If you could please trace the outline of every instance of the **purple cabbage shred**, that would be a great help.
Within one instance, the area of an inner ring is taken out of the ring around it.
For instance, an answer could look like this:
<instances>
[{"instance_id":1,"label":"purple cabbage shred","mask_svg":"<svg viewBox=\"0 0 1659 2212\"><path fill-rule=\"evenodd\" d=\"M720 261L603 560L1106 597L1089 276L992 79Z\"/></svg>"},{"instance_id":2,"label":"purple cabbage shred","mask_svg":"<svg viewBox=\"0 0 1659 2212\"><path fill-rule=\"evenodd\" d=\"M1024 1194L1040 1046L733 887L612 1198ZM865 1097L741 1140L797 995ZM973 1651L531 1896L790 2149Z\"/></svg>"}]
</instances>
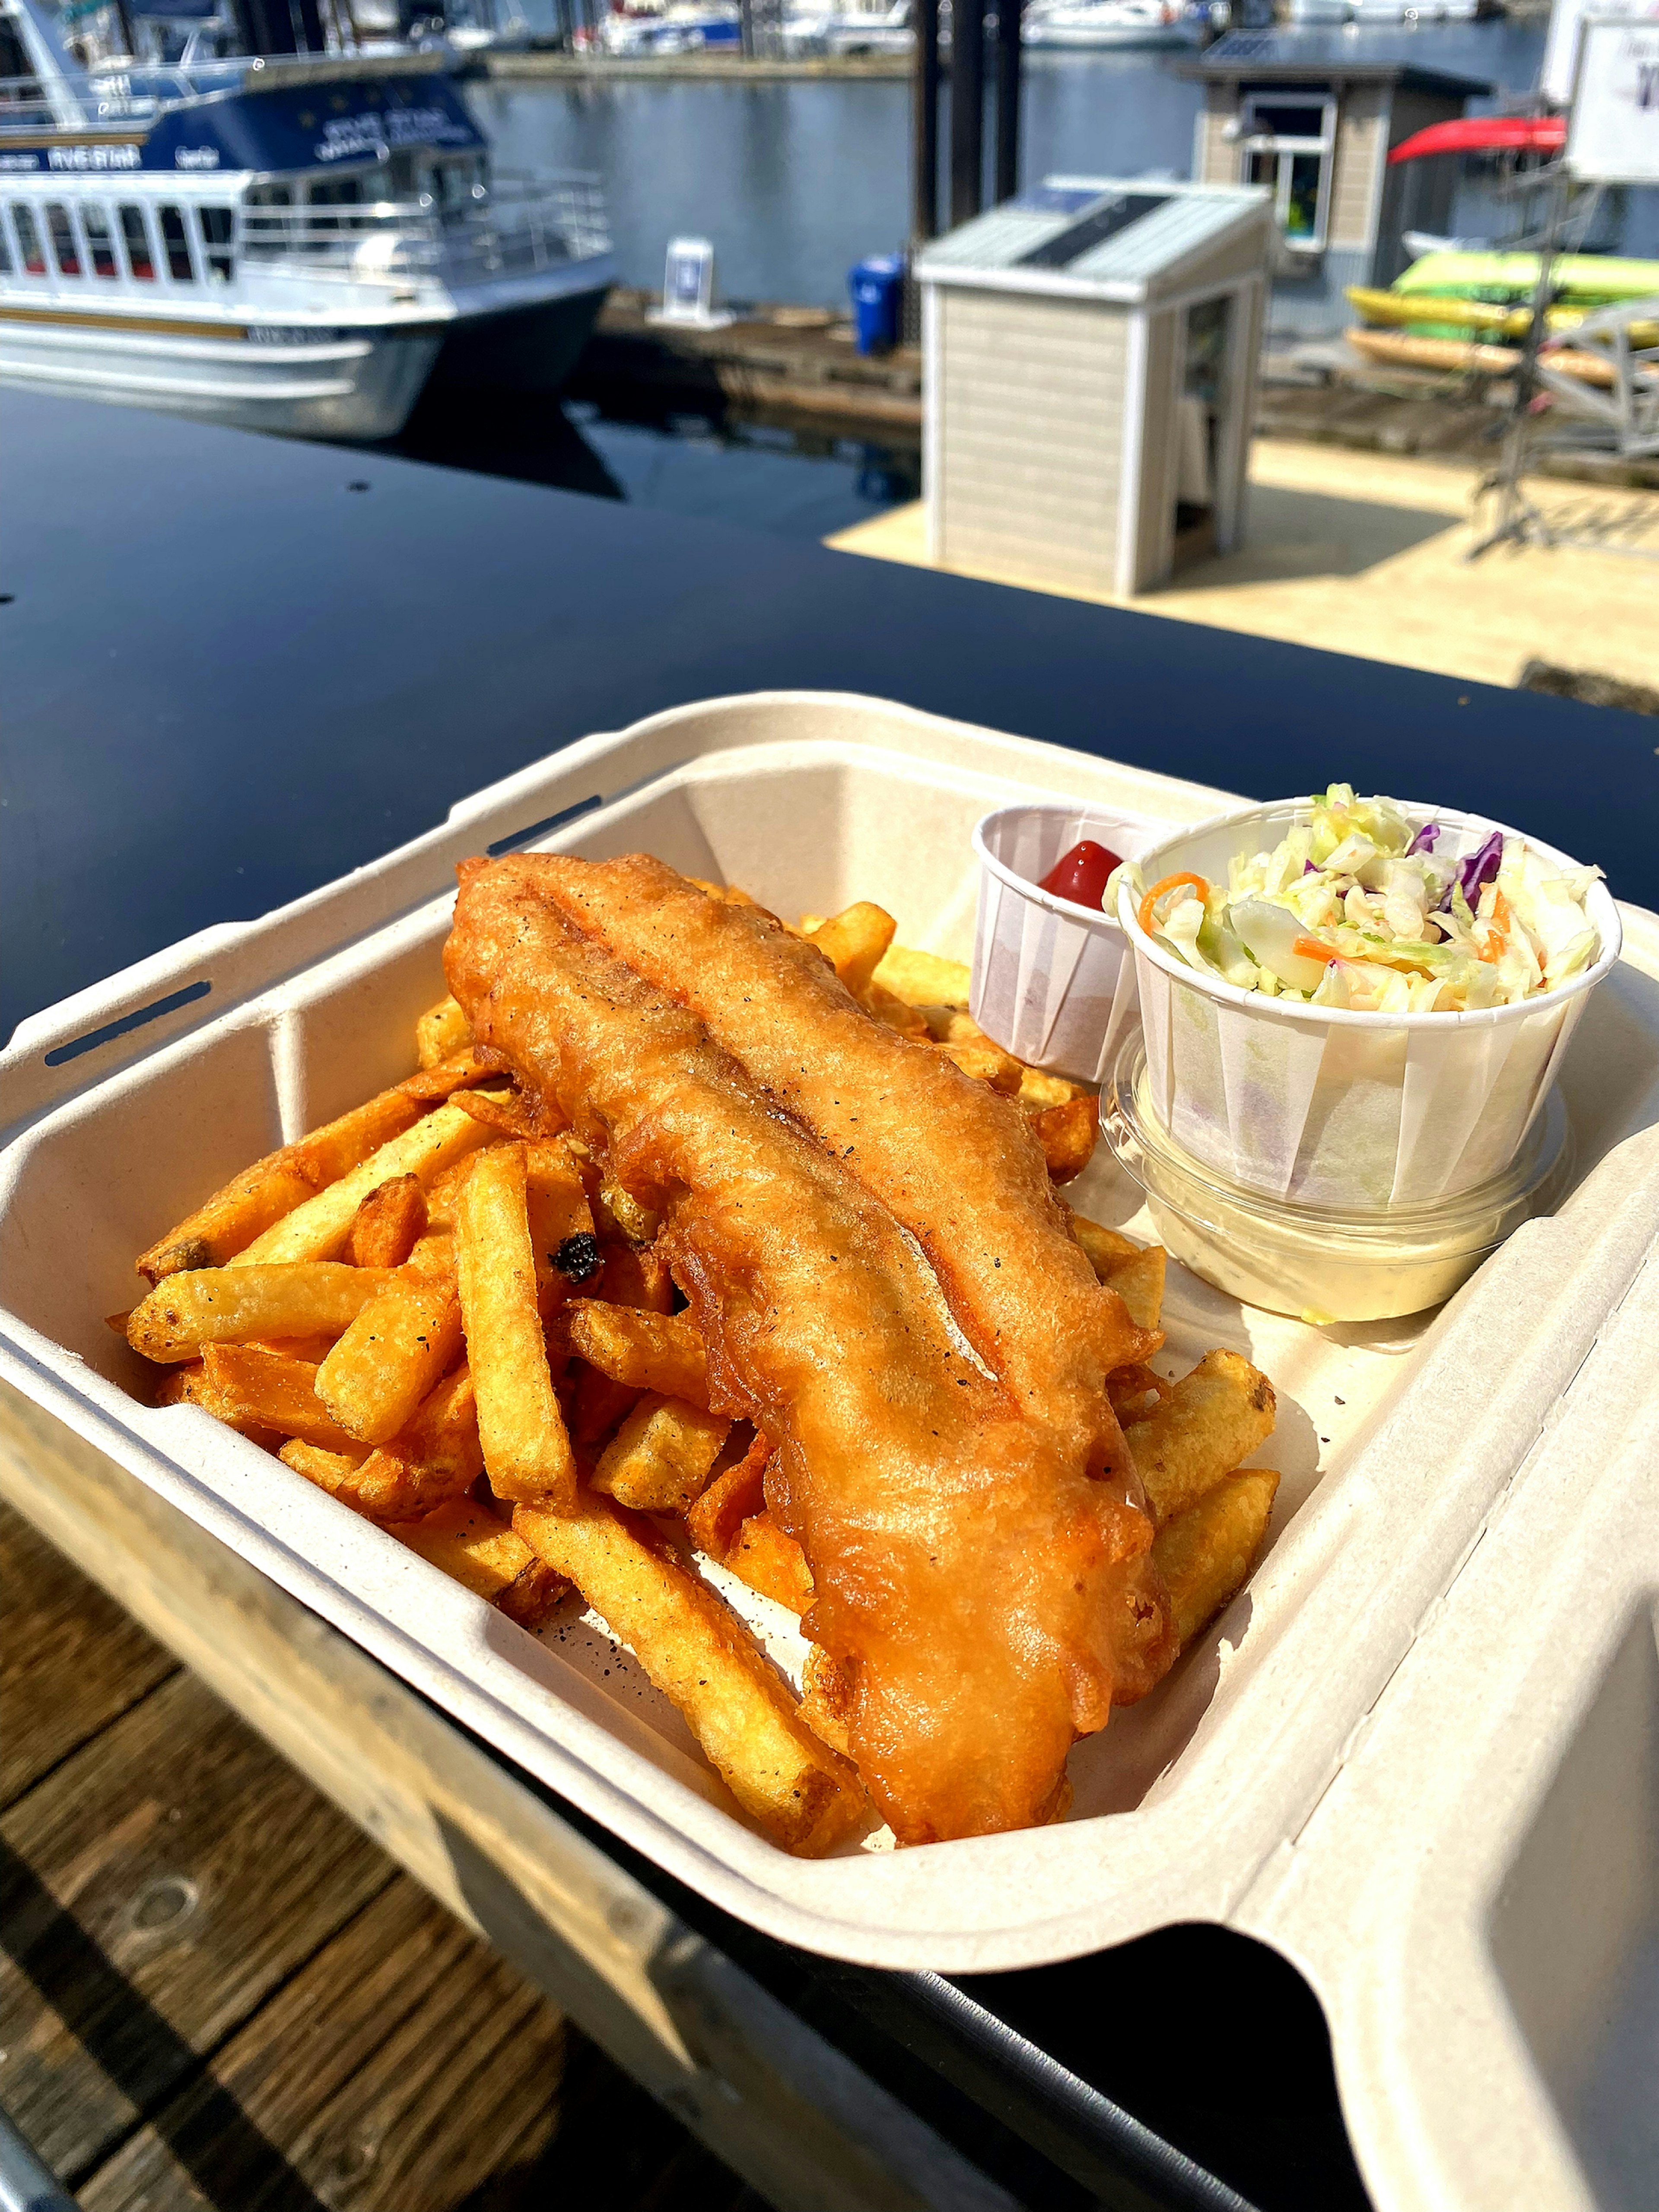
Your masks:
<instances>
[{"instance_id":1,"label":"purple cabbage shred","mask_svg":"<svg viewBox=\"0 0 1659 2212\"><path fill-rule=\"evenodd\" d=\"M1468 854L1457 863L1453 884L1449 885L1436 911L1450 911L1454 887L1462 890L1464 899L1473 912L1481 888L1496 877L1502 861L1504 842L1501 832L1493 831L1474 854Z\"/></svg>"},{"instance_id":2,"label":"purple cabbage shred","mask_svg":"<svg viewBox=\"0 0 1659 2212\"><path fill-rule=\"evenodd\" d=\"M1433 852L1441 835L1441 825L1431 822L1420 828L1407 848L1407 857Z\"/></svg>"}]
</instances>

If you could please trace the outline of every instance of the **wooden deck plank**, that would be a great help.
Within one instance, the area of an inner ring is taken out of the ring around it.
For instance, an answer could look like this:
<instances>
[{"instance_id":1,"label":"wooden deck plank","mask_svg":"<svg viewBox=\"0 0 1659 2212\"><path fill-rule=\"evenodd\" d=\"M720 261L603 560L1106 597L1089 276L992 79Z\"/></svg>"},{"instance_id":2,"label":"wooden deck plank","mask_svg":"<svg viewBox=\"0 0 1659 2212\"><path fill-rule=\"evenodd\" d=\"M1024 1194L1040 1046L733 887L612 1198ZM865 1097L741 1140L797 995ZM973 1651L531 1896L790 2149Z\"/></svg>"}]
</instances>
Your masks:
<instances>
[{"instance_id":1,"label":"wooden deck plank","mask_svg":"<svg viewBox=\"0 0 1659 2212\"><path fill-rule=\"evenodd\" d=\"M0 2100L48 2162L73 2184L391 1881L393 1870L380 1852L191 1676L178 1674L19 1802L0 1824Z\"/></svg>"},{"instance_id":2,"label":"wooden deck plank","mask_svg":"<svg viewBox=\"0 0 1659 2212\"><path fill-rule=\"evenodd\" d=\"M504 2169L533 2165L555 2130L568 2030L558 2011L401 1875L225 2045L204 2074L126 2143L79 2192L85 2212L185 2212L209 2207L273 2208L316 2200L354 2212L436 2212L463 2204Z\"/></svg>"},{"instance_id":3,"label":"wooden deck plank","mask_svg":"<svg viewBox=\"0 0 1659 2212\"><path fill-rule=\"evenodd\" d=\"M177 1662L10 1507L0 1504L0 1810L9 1805L110 1722L139 1701L177 1668Z\"/></svg>"}]
</instances>

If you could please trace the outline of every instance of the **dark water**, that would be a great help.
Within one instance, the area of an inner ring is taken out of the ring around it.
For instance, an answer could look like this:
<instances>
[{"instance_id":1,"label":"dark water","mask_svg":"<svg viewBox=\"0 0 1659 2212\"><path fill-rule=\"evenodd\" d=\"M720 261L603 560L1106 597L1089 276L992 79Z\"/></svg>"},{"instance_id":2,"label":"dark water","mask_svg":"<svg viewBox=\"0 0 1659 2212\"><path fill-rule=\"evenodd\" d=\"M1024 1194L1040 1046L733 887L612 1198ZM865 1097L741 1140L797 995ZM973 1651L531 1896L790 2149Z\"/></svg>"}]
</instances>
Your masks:
<instances>
[{"instance_id":1,"label":"dark water","mask_svg":"<svg viewBox=\"0 0 1659 2212\"><path fill-rule=\"evenodd\" d=\"M861 256L899 246L908 228L908 86L902 82L818 81L760 83L606 82L529 88L479 88L472 96L505 163L571 166L596 172L606 189L618 261L625 283L659 285L667 240L684 232L714 240L721 288L729 296L844 306L847 270ZM1160 167L1184 177L1190 170L1200 88L1175 76L1160 54L1041 54L1028 56L1022 112L1023 167L1027 181L1053 172L1130 174ZM1498 21L1399 33L1398 47L1431 66L1491 81L1497 98L1529 90L1542 52L1543 26ZM1659 252L1659 194L1647 192L1622 228L1626 251ZM1459 232L1486 234L1494 224L1481 181L1467 179L1455 222Z\"/></svg>"},{"instance_id":2,"label":"dark water","mask_svg":"<svg viewBox=\"0 0 1659 2212\"><path fill-rule=\"evenodd\" d=\"M597 173L606 191L620 275L629 284L659 285L668 239L686 233L712 239L724 297L845 306L847 270L860 257L901 246L908 225L908 85L902 81L606 82L529 88L474 87L471 97L504 166L574 167ZM684 514L712 515L796 536L821 537L918 493L915 441L863 443L755 422L736 413L619 417L605 404L492 405L487 414L434 398L419 410L398 445L406 453ZM1021 116L1024 179L1055 173L1189 174L1200 91L1158 54L1048 54L1028 55ZM1495 101L1530 89L1542 54L1543 26L1501 21L1400 32L1389 46L1433 66L1491 82ZM1593 244L1659 255L1659 192L1644 192L1604 211ZM1454 228L1465 235L1499 234L1511 218L1492 204L1489 182L1471 173L1461 185Z\"/></svg>"}]
</instances>

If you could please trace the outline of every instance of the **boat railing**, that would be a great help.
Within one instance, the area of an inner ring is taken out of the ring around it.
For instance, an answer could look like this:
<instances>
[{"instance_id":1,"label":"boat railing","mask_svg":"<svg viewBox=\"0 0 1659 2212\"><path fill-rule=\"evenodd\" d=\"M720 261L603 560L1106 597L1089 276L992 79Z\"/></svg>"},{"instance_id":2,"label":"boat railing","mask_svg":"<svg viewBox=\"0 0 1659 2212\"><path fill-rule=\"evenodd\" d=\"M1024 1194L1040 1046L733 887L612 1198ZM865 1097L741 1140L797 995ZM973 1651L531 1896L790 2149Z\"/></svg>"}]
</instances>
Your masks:
<instances>
[{"instance_id":1,"label":"boat railing","mask_svg":"<svg viewBox=\"0 0 1659 2212\"><path fill-rule=\"evenodd\" d=\"M47 78L27 76L0 80L0 139L15 131L152 122L162 111L240 88L251 64L246 57L193 65L191 69L132 65L102 72L64 72Z\"/></svg>"},{"instance_id":2,"label":"boat railing","mask_svg":"<svg viewBox=\"0 0 1659 2212\"><path fill-rule=\"evenodd\" d=\"M501 276L526 276L603 254L611 248L602 191L597 178L580 174L541 175L498 171L481 195L449 206L397 201L287 207L246 204L239 210L240 257L245 269L399 289L428 279L454 286Z\"/></svg>"}]
</instances>

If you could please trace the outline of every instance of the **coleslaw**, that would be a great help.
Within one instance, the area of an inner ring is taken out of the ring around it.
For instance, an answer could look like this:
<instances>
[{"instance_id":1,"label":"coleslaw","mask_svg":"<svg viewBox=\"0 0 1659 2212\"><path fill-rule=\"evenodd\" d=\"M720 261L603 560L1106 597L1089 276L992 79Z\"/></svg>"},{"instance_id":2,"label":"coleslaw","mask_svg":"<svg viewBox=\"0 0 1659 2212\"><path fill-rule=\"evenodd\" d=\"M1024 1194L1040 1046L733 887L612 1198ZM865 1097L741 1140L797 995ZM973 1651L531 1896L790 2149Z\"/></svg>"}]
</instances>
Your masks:
<instances>
[{"instance_id":1,"label":"coleslaw","mask_svg":"<svg viewBox=\"0 0 1659 2212\"><path fill-rule=\"evenodd\" d=\"M1323 1006L1382 1013L1461 1012L1509 1005L1554 989L1594 962L1600 941L1583 902L1599 867L1564 873L1519 837L1494 830L1472 853L1452 854L1447 830L1432 820L1416 829L1392 799L1357 797L1352 785L1334 783L1311 802L1311 819L1291 829L1273 849L1231 860L1224 885L1185 872L1143 887L1131 862L1114 878L1133 884L1140 925L1194 969L1245 990Z\"/></svg>"}]
</instances>

